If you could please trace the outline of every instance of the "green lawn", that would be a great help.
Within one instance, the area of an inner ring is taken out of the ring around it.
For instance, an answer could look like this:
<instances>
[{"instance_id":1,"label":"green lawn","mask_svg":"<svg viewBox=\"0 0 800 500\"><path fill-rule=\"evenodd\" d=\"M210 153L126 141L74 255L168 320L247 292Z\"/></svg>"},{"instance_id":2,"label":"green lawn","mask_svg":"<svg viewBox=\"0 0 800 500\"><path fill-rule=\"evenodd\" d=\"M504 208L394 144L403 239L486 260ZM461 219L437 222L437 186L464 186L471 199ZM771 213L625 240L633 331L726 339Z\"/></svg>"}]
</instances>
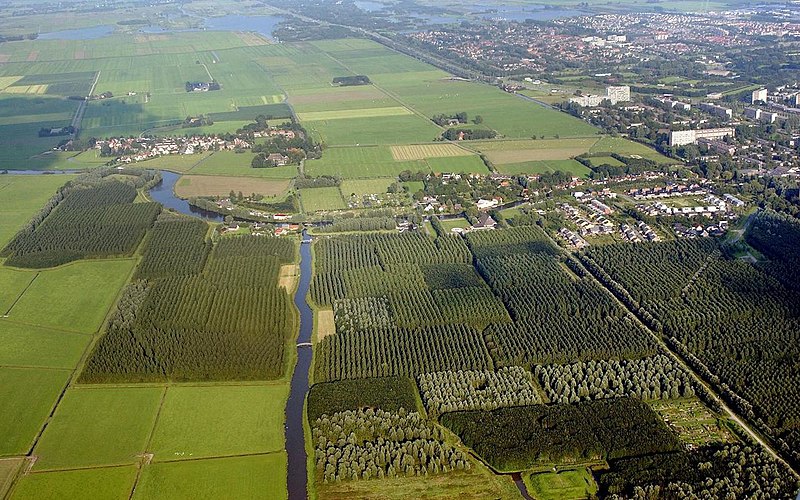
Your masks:
<instances>
[{"instance_id":1,"label":"green lawn","mask_svg":"<svg viewBox=\"0 0 800 500\"><path fill-rule=\"evenodd\" d=\"M597 485L587 469L581 469L558 472L539 473L531 475L529 480L525 481L531 495L538 500L581 500L596 494L598 490Z\"/></svg>"},{"instance_id":2,"label":"green lawn","mask_svg":"<svg viewBox=\"0 0 800 500\"><path fill-rule=\"evenodd\" d=\"M338 187L326 187L322 188L300 189L300 195L304 211L308 213L317 211L334 210L344 209L346 206Z\"/></svg>"},{"instance_id":3,"label":"green lawn","mask_svg":"<svg viewBox=\"0 0 800 500\"><path fill-rule=\"evenodd\" d=\"M587 159L594 167L600 166L604 164L614 166L623 166L624 163L610 156L601 156L597 157L591 157Z\"/></svg>"},{"instance_id":4,"label":"green lawn","mask_svg":"<svg viewBox=\"0 0 800 500\"><path fill-rule=\"evenodd\" d=\"M498 171L505 174L540 174L548 172L553 172L557 170L570 173L577 176L587 177L591 170L575 160L548 160L546 161L535 161L502 165L497 166Z\"/></svg>"},{"instance_id":5,"label":"green lawn","mask_svg":"<svg viewBox=\"0 0 800 500\"><path fill-rule=\"evenodd\" d=\"M364 118L345 118L302 122L303 126L313 135L316 140L328 146L349 145L362 145L406 144L432 141L441 134L441 130L429 120L416 115L407 115Z\"/></svg>"},{"instance_id":6,"label":"green lawn","mask_svg":"<svg viewBox=\"0 0 800 500\"><path fill-rule=\"evenodd\" d=\"M133 267L137 262L133 259L117 259L115 260L79 261L53 269L42 271L10 311L9 318L16 322L47 326L69 331L85 333L95 333L100 327L120 289L127 280Z\"/></svg>"},{"instance_id":7,"label":"green lawn","mask_svg":"<svg viewBox=\"0 0 800 500\"><path fill-rule=\"evenodd\" d=\"M288 396L288 385L279 384L267 386L228 386L186 387L176 386L168 388L150 448L155 461L260 453L282 450L285 444L284 417L285 402Z\"/></svg>"},{"instance_id":8,"label":"green lawn","mask_svg":"<svg viewBox=\"0 0 800 500\"><path fill-rule=\"evenodd\" d=\"M202 162L213 153L201 153L189 155L168 155L155 158L146 161L133 164L136 167L152 169L159 169L173 171L181 173L187 172L197 165Z\"/></svg>"},{"instance_id":9,"label":"green lawn","mask_svg":"<svg viewBox=\"0 0 800 500\"><path fill-rule=\"evenodd\" d=\"M450 172L461 173L473 173L488 174L489 171L481 158L476 155L471 156L450 157L436 158L428 158L426 161L434 173Z\"/></svg>"},{"instance_id":10,"label":"green lawn","mask_svg":"<svg viewBox=\"0 0 800 500\"><path fill-rule=\"evenodd\" d=\"M33 281L37 274L35 271L21 270L4 267L0 267L0 316L4 315L28 286Z\"/></svg>"},{"instance_id":11,"label":"green lawn","mask_svg":"<svg viewBox=\"0 0 800 500\"><path fill-rule=\"evenodd\" d=\"M46 470L94 466L132 464L138 460L137 456L144 453L148 438L154 425L163 390L159 387L141 388L71 388L62 400L34 452L39 458L35 466L35 470Z\"/></svg>"},{"instance_id":12,"label":"green lawn","mask_svg":"<svg viewBox=\"0 0 800 500\"><path fill-rule=\"evenodd\" d=\"M7 320L0 319L0 366L23 366L53 368L73 369L79 361L83 352L92 338L88 335L61 332L33 326L17 324Z\"/></svg>"},{"instance_id":13,"label":"green lawn","mask_svg":"<svg viewBox=\"0 0 800 500\"><path fill-rule=\"evenodd\" d=\"M59 395L65 386L70 375L70 371L62 370L0 367L0 456L17 455L26 454L49 414Z\"/></svg>"},{"instance_id":14,"label":"green lawn","mask_svg":"<svg viewBox=\"0 0 800 500\"><path fill-rule=\"evenodd\" d=\"M34 214L38 212L45 202L55 194L57 189L74 176L68 175L0 175L0 247L4 247L17 232L21 228L27 223Z\"/></svg>"},{"instance_id":15,"label":"green lawn","mask_svg":"<svg viewBox=\"0 0 800 500\"><path fill-rule=\"evenodd\" d=\"M285 452L257 456L185 461L165 463L154 463L144 467L133 498L138 499L181 500L188 499L199 500L203 499L214 500L224 498L234 499L239 498L272 500L288 498L286 482L287 468Z\"/></svg>"},{"instance_id":16,"label":"green lawn","mask_svg":"<svg viewBox=\"0 0 800 500\"><path fill-rule=\"evenodd\" d=\"M448 231L449 231L455 228L466 228L470 226L469 221L463 218L456 219L440 220L442 226Z\"/></svg>"},{"instance_id":17,"label":"green lawn","mask_svg":"<svg viewBox=\"0 0 800 500\"><path fill-rule=\"evenodd\" d=\"M112 500L128 500L138 471L133 466L53 472L41 472L29 474L22 477L16 486L11 497L13 499L61 500L72 499Z\"/></svg>"}]
</instances>

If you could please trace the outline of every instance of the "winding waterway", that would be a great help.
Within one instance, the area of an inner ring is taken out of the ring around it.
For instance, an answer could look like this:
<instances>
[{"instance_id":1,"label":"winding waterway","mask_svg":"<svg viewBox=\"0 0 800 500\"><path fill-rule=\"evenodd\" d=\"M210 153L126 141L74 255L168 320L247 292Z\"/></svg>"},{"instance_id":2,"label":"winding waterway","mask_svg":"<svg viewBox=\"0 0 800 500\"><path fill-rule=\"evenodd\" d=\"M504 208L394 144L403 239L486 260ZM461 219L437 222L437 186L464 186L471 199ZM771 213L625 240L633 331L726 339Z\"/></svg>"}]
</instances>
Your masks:
<instances>
[{"instance_id":1,"label":"winding waterway","mask_svg":"<svg viewBox=\"0 0 800 500\"><path fill-rule=\"evenodd\" d=\"M309 389L309 372L312 360L312 349L311 345L313 324L313 313L306 299L310 284L311 274L311 238L304 230L300 253L300 280L295 294L294 301L300 313L299 334L297 340L297 360L291 381L290 393L286 409L286 448L288 456L288 486L289 500L305 500L307 496L307 456L305 446L304 415L304 404L306 395Z\"/></svg>"}]
</instances>

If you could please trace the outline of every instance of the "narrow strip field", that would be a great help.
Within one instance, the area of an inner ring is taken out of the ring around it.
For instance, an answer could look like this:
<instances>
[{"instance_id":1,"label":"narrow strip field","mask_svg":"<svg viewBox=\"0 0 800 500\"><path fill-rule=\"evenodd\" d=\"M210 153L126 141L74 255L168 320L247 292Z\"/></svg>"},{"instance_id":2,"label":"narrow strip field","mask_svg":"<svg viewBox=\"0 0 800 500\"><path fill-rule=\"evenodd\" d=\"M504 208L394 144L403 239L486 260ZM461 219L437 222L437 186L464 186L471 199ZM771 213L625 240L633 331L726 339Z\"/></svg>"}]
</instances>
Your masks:
<instances>
[{"instance_id":1,"label":"narrow strip field","mask_svg":"<svg viewBox=\"0 0 800 500\"><path fill-rule=\"evenodd\" d=\"M286 180L271 180L254 178L219 176L191 175L184 175L175 186L175 194L182 198L186 198L202 196L225 196L232 191L236 193L241 192L247 195L253 193L271 197L285 193L289 187L290 181Z\"/></svg>"},{"instance_id":2,"label":"narrow strip field","mask_svg":"<svg viewBox=\"0 0 800 500\"><path fill-rule=\"evenodd\" d=\"M423 144L421 145L411 145L391 146L391 152L394 160L398 161L421 160L429 158L468 156L472 155L471 152L452 144Z\"/></svg>"},{"instance_id":3,"label":"narrow strip field","mask_svg":"<svg viewBox=\"0 0 800 500\"><path fill-rule=\"evenodd\" d=\"M394 107L371 108L363 109L327 111L323 111L299 113L298 116L302 121L314 121L359 118L367 118L411 115L414 113L405 107L398 106Z\"/></svg>"}]
</instances>

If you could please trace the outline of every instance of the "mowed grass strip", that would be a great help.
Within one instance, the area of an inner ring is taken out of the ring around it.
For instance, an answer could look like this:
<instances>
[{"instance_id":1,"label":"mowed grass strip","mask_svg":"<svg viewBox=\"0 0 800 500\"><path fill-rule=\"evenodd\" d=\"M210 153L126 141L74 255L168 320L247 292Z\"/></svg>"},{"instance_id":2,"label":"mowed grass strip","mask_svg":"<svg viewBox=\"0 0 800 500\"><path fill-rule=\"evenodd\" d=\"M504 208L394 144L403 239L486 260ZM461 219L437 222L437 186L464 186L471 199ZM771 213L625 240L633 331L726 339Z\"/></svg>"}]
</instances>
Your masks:
<instances>
[{"instance_id":1,"label":"mowed grass strip","mask_svg":"<svg viewBox=\"0 0 800 500\"><path fill-rule=\"evenodd\" d=\"M28 499L51 500L78 499L115 500L127 500L130 496L135 480L138 469L134 466L126 467L110 467L106 468L34 473L23 476L16 486L11 496L12 499Z\"/></svg>"},{"instance_id":2,"label":"mowed grass strip","mask_svg":"<svg viewBox=\"0 0 800 500\"><path fill-rule=\"evenodd\" d=\"M286 193L290 185L290 180L273 180L254 178L218 176L185 175L180 178L175 187L175 194L182 198L209 196L226 196L232 191L236 193L241 192L247 196L253 193L270 197L274 197Z\"/></svg>"},{"instance_id":3,"label":"mowed grass strip","mask_svg":"<svg viewBox=\"0 0 800 500\"><path fill-rule=\"evenodd\" d=\"M81 333L93 333L97 332L120 289L127 280L136 262L134 259L116 259L114 260L78 261L57 268L41 271L38 276L19 299L8 314L10 319L18 323L25 323Z\"/></svg>"},{"instance_id":4,"label":"mowed grass strip","mask_svg":"<svg viewBox=\"0 0 800 500\"><path fill-rule=\"evenodd\" d=\"M287 498L287 460L284 452L265 455L149 464L143 468L133 498L144 500L154 499L165 500L198 500L237 499L241 498L270 500Z\"/></svg>"},{"instance_id":5,"label":"mowed grass strip","mask_svg":"<svg viewBox=\"0 0 800 500\"><path fill-rule=\"evenodd\" d=\"M369 118L412 115L414 113L406 107L399 106L393 107L385 107L360 109L310 112L299 113L298 116L301 121L316 121L360 118Z\"/></svg>"},{"instance_id":6,"label":"mowed grass strip","mask_svg":"<svg viewBox=\"0 0 800 500\"><path fill-rule=\"evenodd\" d=\"M407 145L391 146L391 151L393 159L397 161L418 160L422 160L427 158L448 157L469 156L474 153L452 144L422 144L420 145Z\"/></svg>"},{"instance_id":7,"label":"mowed grass strip","mask_svg":"<svg viewBox=\"0 0 800 500\"><path fill-rule=\"evenodd\" d=\"M0 456L23 455L27 453L66 384L71 372L66 370L0 367Z\"/></svg>"},{"instance_id":8,"label":"mowed grass strip","mask_svg":"<svg viewBox=\"0 0 800 500\"><path fill-rule=\"evenodd\" d=\"M73 388L68 391L58 407L34 451L38 459L34 468L36 471L110 465L134 464L145 450L150 433L154 426L163 391L161 387L140 388Z\"/></svg>"},{"instance_id":9,"label":"mowed grass strip","mask_svg":"<svg viewBox=\"0 0 800 500\"><path fill-rule=\"evenodd\" d=\"M282 450L284 446L284 411L289 389L287 383L265 386L223 386L189 387L175 386L168 388L149 451L154 452L154 461L162 461L271 452Z\"/></svg>"}]
</instances>

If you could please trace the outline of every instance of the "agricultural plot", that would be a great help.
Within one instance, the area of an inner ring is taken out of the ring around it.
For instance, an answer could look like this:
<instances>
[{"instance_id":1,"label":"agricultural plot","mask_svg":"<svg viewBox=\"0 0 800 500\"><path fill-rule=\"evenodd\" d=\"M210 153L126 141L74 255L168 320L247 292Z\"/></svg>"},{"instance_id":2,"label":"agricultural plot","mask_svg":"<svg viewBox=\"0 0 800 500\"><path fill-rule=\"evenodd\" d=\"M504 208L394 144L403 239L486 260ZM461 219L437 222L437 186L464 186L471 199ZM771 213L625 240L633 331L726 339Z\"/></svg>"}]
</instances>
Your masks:
<instances>
[{"instance_id":1,"label":"agricultural plot","mask_svg":"<svg viewBox=\"0 0 800 500\"><path fill-rule=\"evenodd\" d=\"M0 312L0 316L6 315L12 306L36 277L37 273L24 270L20 270L4 267L0 268Z\"/></svg>"},{"instance_id":2,"label":"agricultural plot","mask_svg":"<svg viewBox=\"0 0 800 500\"><path fill-rule=\"evenodd\" d=\"M266 386L172 386L167 390L148 451L154 454L153 460L157 462L282 451L284 444L284 414L285 402L288 397L288 386L284 384Z\"/></svg>"},{"instance_id":3,"label":"agricultural plot","mask_svg":"<svg viewBox=\"0 0 800 500\"><path fill-rule=\"evenodd\" d=\"M606 153L615 153L623 156L636 157L636 156L656 162L658 164L672 164L676 161L662 155L656 151L642 144L619 137L603 137L590 148L588 152L593 154Z\"/></svg>"},{"instance_id":4,"label":"agricultural plot","mask_svg":"<svg viewBox=\"0 0 800 500\"><path fill-rule=\"evenodd\" d=\"M128 278L135 264L133 259L117 259L117 260L77 262L51 270L42 271L8 314L10 319L16 322L34 324L42 326L83 333L95 333L100 327L119 290ZM48 304L45 309L41 304Z\"/></svg>"},{"instance_id":5,"label":"agricultural plot","mask_svg":"<svg viewBox=\"0 0 800 500\"><path fill-rule=\"evenodd\" d=\"M287 497L286 475L287 463L285 452L263 455L161 463L154 463L144 467L133 498L142 500L156 498L167 500L195 499L212 500L222 498L245 498L269 500Z\"/></svg>"},{"instance_id":6,"label":"agricultural plot","mask_svg":"<svg viewBox=\"0 0 800 500\"><path fill-rule=\"evenodd\" d=\"M416 160L397 162L393 157L391 151L388 147L375 146L361 147L344 147L328 148L324 150L322 158L317 160L308 160L305 165L307 175L317 176L324 175L336 176L345 179L388 177L395 177L404 170L417 171L431 171L423 160Z\"/></svg>"},{"instance_id":7,"label":"agricultural plot","mask_svg":"<svg viewBox=\"0 0 800 500\"><path fill-rule=\"evenodd\" d=\"M16 458L10 458L0 459L0 495L5 496L12 484L20 467L25 459L18 457Z\"/></svg>"},{"instance_id":8,"label":"agricultural plot","mask_svg":"<svg viewBox=\"0 0 800 500\"><path fill-rule=\"evenodd\" d=\"M34 468L36 471L96 466L132 464L139 460L138 455L144 453L151 430L154 424L164 389L155 387L142 388L90 388L70 389L60 403L34 451L38 458Z\"/></svg>"},{"instance_id":9,"label":"agricultural plot","mask_svg":"<svg viewBox=\"0 0 800 500\"><path fill-rule=\"evenodd\" d=\"M591 170L575 160L551 160L549 161L537 161L507 164L498 166L498 170L502 173L513 175L518 174L523 174L532 175L560 171L581 177L587 177Z\"/></svg>"},{"instance_id":10,"label":"agricultural plot","mask_svg":"<svg viewBox=\"0 0 800 500\"><path fill-rule=\"evenodd\" d=\"M303 189L299 190L300 197L304 211L310 213L320 211L338 210L346 208L344 200L338 187L326 187L322 188L317 188Z\"/></svg>"},{"instance_id":11,"label":"agricultural plot","mask_svg":"<svg viewBox=\"0 0 800 500\"><path fill-rule=\"evenodd\" d=\"M411 111L403 107L385 107L381 108L374 108L346 110L309 112L298 113L298 118L302 121L324 121L344 119L367 118L374 118L413 115Z\"/></svg>"},{"instance_id":12,"label":"agricultural plot","mask_svg":"<svg viewBox=\"0 0 800 500\"><path fill-rule=\"evenodd\" d=\"M101 500L125 500L129 498L137 475L137 469L132 466L89 469L83 469L53 472L33 472L22 477L14 488L11 498L20 500L33 498L51 500L56 500L66 498L81 498L86 496L87 492L91 492L92 497Z\"/></svg>"},{"instance_id":13,"label":"agricultural plot","mask_svg":"<svg viewBox=\"0 0 800 500\"><path fill-rule=\"evenodd\" d=\"M251 164L255 153L237 153L229 151L219 151L199 160L191 167L185 170L193 175L216 175L236 177L251 177L269 179L291 179L297 176L298 170L296 166L287 166L267 168L252 168ZM151 163L146 161L145 166Z\"/></svg>"},{"instance_id":14,"label":"agricultural plot","mask_svg":"<svg viewBox=\"0 0 800 500\"><path fill-rule=\"evenodd\" d=\"M302 124L312 135L316 141L326 146L369 145L384 145L418 143L431 141L437 137L442 131L431 122L417 115L404 113L392 115L367 118L342 118L312 121L303 120Z\"/></svg>"},{"instance_id":15,"label":"agricultural plot","mask_svg":"<svg viewBox=\"0 0 800 500\"><path fill-rule=\"evenodd\" d=\"M33 442L65 387L70 375L70 371L64 370L0 367L0 456L21 455L28 453Z\"/></svg>"},{"instance_id":16,"label":"agricultural plot","mask_svg":"<svg viewBox=\"0 0 800 500\"><path fill-rule=\"evenodd\" d=\"M472 156L471 152L463 148L447 143L449 144L427 144L415 145L391 146L392 157L397 161L420 160L431 158L456 157L463 156Z\"/></svg>"},{"instance_id":17,"label":"agricultural plot","mask_svg":"<svg viewBox=\"0 0 800 500\"><path fill-rule=\"evenodd\" d=\"M663 401L653 401L649 403L652 407L677 434L683 441L696 446L702 446L717 443L731 443L737 440L728 428L721 425L719 417L714 414L699 400L695 398L684 398L686 399Z\"/></svg>"},{"instance_id":18,"label":"agricultural plot","mask_svg":"<svg viewBox=\"0 0 800 500\"><path fill-rule=\"evenodd\" d=\"M619 167L623 166L625 164L615 158L608 156L597 156L587 158L593 167L595 167L603 165L607 165Z\"/></svg>"},{"instance_id":19,"label":"agricultural plot","mask_svg":"<svg viewBox=\"0 0 800 500\"><path fill-rule=\"evenodd\" d=\"M354 179L342 181L340 188L341 192L346 196L350 196L354 195L360 197L373 194L381 194L386 193L390 185L395 182L395 178L377 178L375 179Z\"/></svg>"},{"instance_id":20,"label":"agricultural plot","mask_svg":"<svg viewBox=\"0 0 800 500\"><path fill-rule=\"evenodd\" d=\"M590 148L598 142L598 137L590 138L549 139L533 140L529 139L523 140L479 141L465 145L468 147L484 153L490 161L497 165L520 163L531 161L562 160L570 159L580 154L588 152Z\"/></svg>"},{"instance_id":21,"label":"agricultural plot","mask_svg":"<svg viewBox=\"0 0 800 500\"><path fill-rule=\"evenodd\" d=\"M182 198L217 196L226 196L232 191L236 193L244 193L248 196L253 193L269 198L275 198L286 194L290 184L289 180L272 180L253 178L218 176L184 175L178 181L175 187L175 194Z\"/></svg>"},{"instance_id":22,"label":"agricultural plot","mask_svg":"<svg viewBox=\"0 0 800 500\"><path fill-rule=\"evenodd\" d=\"M23 324L14 323L8 320L0 320L0 366L17 366L71 369L76 366L91 339L88 335L76 334Z\"/></svg>"},{"instance_id":23,"label":"agricultural plot","mask_svg":"<svg viewBox=\"0 0 800 500\"><path fill-rule=\"evenodd\" d=\"M27 160L34 155L53 148L63 137L39 137L40 128L58 128L68 126L78 106L77 102L55 97L41 96L32 96L0 92L0 161L0 169L25 169L30 168ZM39 168L46 167L46 163L38 165Z\"/></svg>"}]
</instances>

